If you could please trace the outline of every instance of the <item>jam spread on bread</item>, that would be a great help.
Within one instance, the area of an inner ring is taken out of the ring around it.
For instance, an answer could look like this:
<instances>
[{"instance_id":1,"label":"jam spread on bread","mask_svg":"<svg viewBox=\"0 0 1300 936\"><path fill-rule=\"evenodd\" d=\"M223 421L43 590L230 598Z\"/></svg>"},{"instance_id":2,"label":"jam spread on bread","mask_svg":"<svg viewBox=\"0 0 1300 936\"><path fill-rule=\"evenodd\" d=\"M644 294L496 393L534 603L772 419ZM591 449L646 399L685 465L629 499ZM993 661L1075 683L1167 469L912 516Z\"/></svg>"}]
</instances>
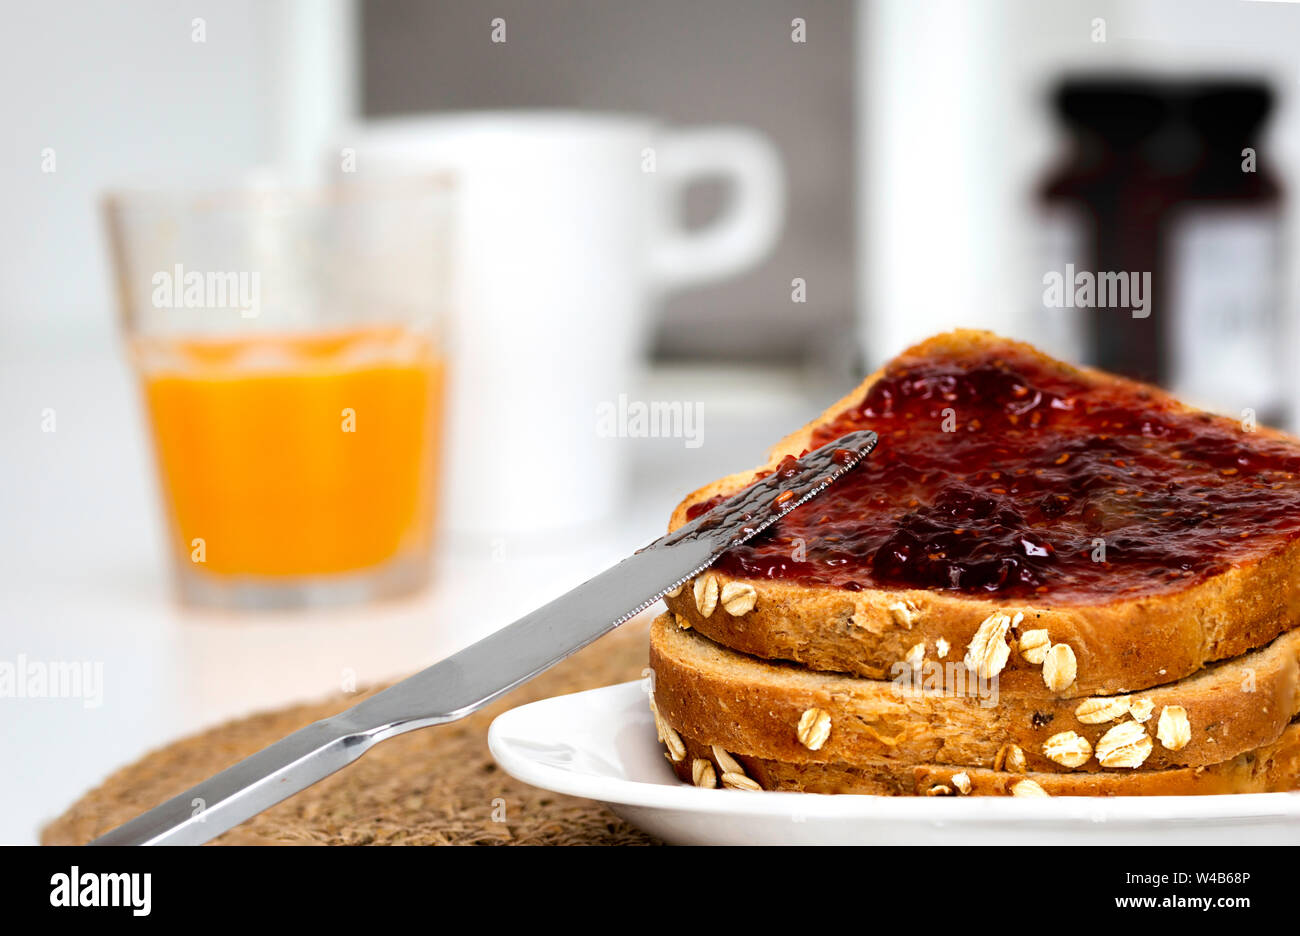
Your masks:
<instances>
[{"instance_id":1,"label":"jam spread on bread","mask_svg":"<svg viewBox=\"0 0 1300 936\"><path fill-rule=\"evenodd\" d=\"M870 428L881 436L875 454L820 496L748 543L725 554L716 567L736 577L790 580L809 585L857 590L868 587L917 587L1000 596L1094 601L1098 595L1131 597L1174 590L1262 554L1300 534L1300 445L1250 432L1234 420L1179 408L1174 401L1137 384L1102 380L1013 348L896 361L858 403L815 431L811 445L817 448L853 430ZM687 516L693 519L725 498L719 497L691 506Z\"/></svg>"}]
</instances>

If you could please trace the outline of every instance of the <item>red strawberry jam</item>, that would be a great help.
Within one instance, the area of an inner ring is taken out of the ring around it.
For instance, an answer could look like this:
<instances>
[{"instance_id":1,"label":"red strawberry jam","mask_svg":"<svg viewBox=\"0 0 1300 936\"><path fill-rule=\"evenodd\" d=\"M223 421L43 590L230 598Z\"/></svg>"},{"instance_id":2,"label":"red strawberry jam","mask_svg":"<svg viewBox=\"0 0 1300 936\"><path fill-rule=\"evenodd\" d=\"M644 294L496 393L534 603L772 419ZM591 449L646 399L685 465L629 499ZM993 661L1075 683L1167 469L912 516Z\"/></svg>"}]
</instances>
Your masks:
<instances>
[{"instance_id":1,"label":"red strawberry jam","mask_svg":"<svg viewBox=\"0 0 1300 936\"><path fill-rule=\"evenodd\" d=\"M856 429L873 428L881 438L875 454L824 493L752 541L725 554L717 567L735 576L781 579L852 590L875 586L917 587L1009 597L1040 596L1067 603L1176 590L1272 549L1300 535L1300 446L1251 433L1233 420L1179 409L1137 384L1098 387L1085 376L1010 347L961 355L934 355L895 362L859 403L814 434L814 448ZM721 501L717 498L690 508L692 519Z\"/></svg>"}]
</instances>

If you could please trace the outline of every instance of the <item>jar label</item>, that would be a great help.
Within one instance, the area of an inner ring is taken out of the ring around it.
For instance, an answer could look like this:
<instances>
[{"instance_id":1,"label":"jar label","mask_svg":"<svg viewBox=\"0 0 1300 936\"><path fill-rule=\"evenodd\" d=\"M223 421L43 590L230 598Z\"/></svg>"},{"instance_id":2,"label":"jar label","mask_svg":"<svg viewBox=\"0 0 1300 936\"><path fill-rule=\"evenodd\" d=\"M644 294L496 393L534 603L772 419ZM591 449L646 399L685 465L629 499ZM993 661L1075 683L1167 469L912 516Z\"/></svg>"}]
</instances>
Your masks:
<instances>
[{"instance_id":1,"label":"jar label","mask_svg":"<svg viewBox=\"0 0 1300 936\"><path fill-rule=\"evenodd\" d=\"M1261 419L1277 419L1285 397L1278 298L1279 222L1273 210L1198 207L1183 214L1173 226L1169 243L1169 302L1160 304L1169 311L1168 331L1170 389L1187 401L1234 415L1251 408Z\"/></svg>"}]
</instances>

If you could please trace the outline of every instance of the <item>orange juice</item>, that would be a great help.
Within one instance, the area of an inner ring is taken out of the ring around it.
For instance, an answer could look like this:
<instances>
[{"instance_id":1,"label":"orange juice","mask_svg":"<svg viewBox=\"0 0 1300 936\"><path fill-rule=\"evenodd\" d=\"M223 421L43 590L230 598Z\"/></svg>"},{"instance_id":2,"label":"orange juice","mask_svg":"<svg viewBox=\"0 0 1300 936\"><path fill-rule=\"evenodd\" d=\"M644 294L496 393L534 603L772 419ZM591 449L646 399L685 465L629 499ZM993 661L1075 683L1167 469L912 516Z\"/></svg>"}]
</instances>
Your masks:
<instances>
[{"instance_id":1,"label":"orange juice","mask_svg":"<svg viewBox=\"0 0 1300 936\"><path fill-rule=\"evenodd\" d=\"M245 336L229 339L138 339L135 343L175 550L196 568L219 575L289 577L324 576L371 568L428 549L431 534L435 469L444 378L443 365L431 341L394 326L306 336Z\"/></svg>"}]
</instances>

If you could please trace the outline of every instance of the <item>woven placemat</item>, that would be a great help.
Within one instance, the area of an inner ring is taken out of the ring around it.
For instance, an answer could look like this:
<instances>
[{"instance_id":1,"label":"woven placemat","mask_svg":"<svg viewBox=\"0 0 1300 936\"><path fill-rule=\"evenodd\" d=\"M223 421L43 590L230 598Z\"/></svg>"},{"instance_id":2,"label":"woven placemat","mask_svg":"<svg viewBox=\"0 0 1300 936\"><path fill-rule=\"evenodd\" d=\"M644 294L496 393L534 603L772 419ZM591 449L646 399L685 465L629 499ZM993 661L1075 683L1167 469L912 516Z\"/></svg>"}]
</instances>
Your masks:
<instances>
[{"instance_id":1,"label":"woven placemat","mask_svg":"<svg viewBox=\"0 0 1300 936\"><path fill-rule=\"evenodd\" d=\"M654 840L631 827L601 805L536 789L510 778L491 760L486 741L487 726L498 713L529 701L639 678L647 660L648 621L637 621L620 629L474 716L454 724L410 733L382 743L350 766L216 839L220 844L363 844L388 845L479 844L655 844ZM43 845L83 844L297 729L358 702L359 693L236 720L173 743L114 773L42 831Z\"/></svg>"}]
</instances>

